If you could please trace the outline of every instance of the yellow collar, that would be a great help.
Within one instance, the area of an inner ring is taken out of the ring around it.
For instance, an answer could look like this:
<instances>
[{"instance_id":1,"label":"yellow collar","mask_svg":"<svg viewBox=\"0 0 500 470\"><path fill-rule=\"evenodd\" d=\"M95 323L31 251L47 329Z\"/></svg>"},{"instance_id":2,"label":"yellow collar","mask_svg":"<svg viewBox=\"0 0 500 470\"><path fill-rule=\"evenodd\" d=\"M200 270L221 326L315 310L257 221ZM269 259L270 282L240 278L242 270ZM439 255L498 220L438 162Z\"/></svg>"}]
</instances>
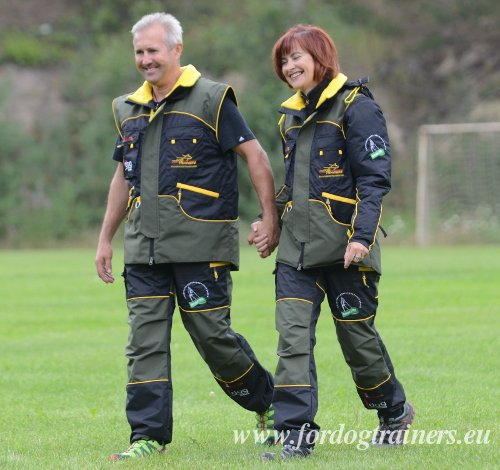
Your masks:
<instances>
[{"instance_id":1,"label":"yellow collar","mask_svg":"<svg viewBox=\"0 0 500 470\"><path fill-rule=\"evenodd\" d=\"M173 93L178 87L185 87L187 88L192 87L201 76L201 75L193 65L186 65L188 66L181 67L182 73L170 91L166 96L167 97ZM152 91L152 87L149 82L145 81L142 86L126 98L128 99L141 104L146 104L153 99Z\"/></svg>"},{"instance_id":2,"label":"yellow collar","mask_svg":"<svg viewBox=\"0 0 500 470\"><path fill-rule=\"evenodd\" d=\"M332 98L340 90L347 80L347 76L341 73L339 73L328 85L324 90L321 95L316 106L316 109L322 105L326 100ZM301 110L305 108L306 104L300 91L297 92L297 93L281 104L283 107L295 110Z\"/></svg>"}]
</instances>

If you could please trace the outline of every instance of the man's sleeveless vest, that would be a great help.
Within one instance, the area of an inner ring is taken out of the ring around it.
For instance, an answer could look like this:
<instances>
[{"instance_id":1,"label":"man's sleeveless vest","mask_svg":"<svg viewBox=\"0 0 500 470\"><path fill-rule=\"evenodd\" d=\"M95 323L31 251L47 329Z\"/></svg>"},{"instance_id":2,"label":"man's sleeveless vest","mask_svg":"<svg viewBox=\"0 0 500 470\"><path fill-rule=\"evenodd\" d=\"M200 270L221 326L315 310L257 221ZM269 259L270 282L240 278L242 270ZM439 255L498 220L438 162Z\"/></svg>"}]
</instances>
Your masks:
<instances>
[{"instance_id":1,"label":"man's sleeveless vest","mask_svg":"<svg viewBox=\"0 0 500 470\"><path fill-rule=\"evenodd\" d=\"M222 102L226 96L235 100L232 89L226 85L195 77L195 83L175 91L180 91L175 99L168 99L154 112L147 102L134 101L133 96L126 95L116 99L113 104L116 122L122 139L125 174L131 187L131 196L125 227L125 264L200 262L209 261L228 262L237 268L239 260L237 165L235 155L231 152L222 153L217 141L218 119Z\"/></svg>"},{"instance_id":2,"label":"man's sleeveless vest","mask_svg":"<svg viewBox=\"0 0 500 470\"><path fill-rule=\"evenodd\" d=\"M349 174L348 155L345 155L345 132L343 125L345 112L360 92L365 92L360 82L344 82L348 77L342 76L338 91L303 122L298 113L285 107L281 110L284 114L279 122L281 134L285 142L285 184L277 195L277 205L282 211L282 229L277 257L277 261L301 269L343 263L344 255L351 233L351 221L356 208L356 190L355 185ZM381 272L380 248L376 238L368 255L359 264ZM339 164L333 163L338 158Z\"/></svg>"}]
</instances>

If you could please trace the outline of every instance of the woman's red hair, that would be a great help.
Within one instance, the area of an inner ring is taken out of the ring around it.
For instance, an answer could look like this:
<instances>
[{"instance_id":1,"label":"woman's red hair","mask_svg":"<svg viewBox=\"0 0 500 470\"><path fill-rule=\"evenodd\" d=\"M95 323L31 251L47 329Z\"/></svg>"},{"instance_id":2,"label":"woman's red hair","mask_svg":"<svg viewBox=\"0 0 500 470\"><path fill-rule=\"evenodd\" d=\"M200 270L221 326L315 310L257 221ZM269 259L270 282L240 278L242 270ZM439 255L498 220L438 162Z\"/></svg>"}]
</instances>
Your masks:
<instances>
[{"instance_id":1,"label":"woman's red hair","mask_svg":"<svg viewBox=\"0 0 500 470\"><path fill-rule=\"evenodd\" d=\"M283 82L288 83L282 71L282 58L290 54L296 45L311 55L315 63L314 80L320 81L326 78L331 79L335 78L340 71L340 66L337 52L333 39L322 28L314 26L298 24L292 27L278 39L273 48L272 54L273 68L276 74Z\"/></svg>"}]
</instances>

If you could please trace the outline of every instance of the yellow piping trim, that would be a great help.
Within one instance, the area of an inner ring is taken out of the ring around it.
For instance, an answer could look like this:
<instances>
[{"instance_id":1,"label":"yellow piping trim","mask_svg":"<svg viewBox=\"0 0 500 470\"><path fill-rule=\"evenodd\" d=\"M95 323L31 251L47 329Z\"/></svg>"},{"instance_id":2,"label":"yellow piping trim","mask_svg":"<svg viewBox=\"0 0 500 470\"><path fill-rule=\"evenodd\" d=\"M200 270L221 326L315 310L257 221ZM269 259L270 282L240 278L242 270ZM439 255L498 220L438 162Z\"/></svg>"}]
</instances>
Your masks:
<instances>
[{"instance_id":1,"label":"yellow piping trim","mask_svg":"<svg viewBox=\"0 0 500 470\"><path fill-rule=\"evenodd\" d=\"M309 384L287 384L283 385L274 385L274 388L278 388L295 387L311 387L311 385Z\"/></svg>"},{"instance_id":2,"label":"yellow piping trim","mask_svg":"<svg viewBox=\"0 0 500 470\"><path fill-rule=\"evenodd\" d=\"M177 188L184 189L194 192L202 194L216 198L218 198L220 194L216 192L190 185L178 182L176 185Z\"/></svg>"},{"instance_id":3,"label":"yellow piping trim","mask_svg":"<svg viewBox=\"0 0 500 470\"><path fill-rule=\"evenodd\" d=\"M220 267L230 265L230 263L226 262L211 262L209 265L210 268L215 267Z\"/></svg>"},{"instance_id":4,"label":"yellow piping trim","mask_svg":"<svg viewBox=\"0 0 500 470\"><path fill-rule=\"evenodd\" d=\"M199 117L193 114L185 112L177 111L167 111L163 114L167 115L170 114L175 114L186 115L194 118L198 120L204 124L208 127L214 132L216 132L216 129L208 123Z\"/></svg>"},{"instance_id":5,"label":"yellow piping trim","mask_svg":"<svg viewBox=\"0 0 500 470\"><path fill-rule=\"evenodd\" d=\"M344 319L338 319L337 317L333 316L336 321L343 322L358 322L367 321L375 316L376 315L372 315L368 317L363 319L348 320Z\"/></svg>"},{"instance_id":6,"label":"yellow piping trim","mask_svg":"<svg viewBox=\"0 0 500 470\"><path fill-rule=\"evenodd\" d=\"M118 122L116 113L115 106L116 99L114 99L112 103L112 110L114 122L118 132L121 138L123 139L123 134L121 130L120 124Z\"/></svg>"},{"instance_id":7,"label":"yellow piping trim","mask_svg":"<svg viewBox=\"0 0 500 470\"><path fill-rule=\"evenodd\" d=\"M216 121L215 125L216 125L215 131L217 143L219 141L218 136L218 128L220 113L222 106L223 103L229 90L233 91L233 96L236 98L234 91L230 86L227 86L221 99L217 112Z\"/></svg>"},{"instance_id":8,"label":"yellow piping trim","mask_svg":"<svg viewBox=\"0 0 500 470\"><path fill-rule=\"evenodd\" d=\"M310 202L313 202L322 204L326 209L328 214L333 221L338 224L343 226L350 227L350 224L346 224L339 221L335 219L325 203L322 201L314 199L309 199Z\"/></svg>"},{"instance_id":9,"label":"yellow piping trim","mask_svg":"<svg viewBox=\"0 0 500 470\"><path fill-rule=\"evenodd\" d=\"M330 124L338 127L338 128L342 129L342 126L339 124L335 122L326 120L324 121L317 121L317 124Z\"/></svg>"},{"instance_id":10,"label":"yellow piping trim","mask_svg":"<svg viewBox=\"0 0 500 470\"><path fill-rule=\"evenodd\" d=\"M285 134L288 134L291 129L300 129L304 126L300 126L297 125L293 126L288 127L290 128L285 129Z\"/></svg>"},{"instance_id":11,"label":"yellow piping trim","mask_svg":"<svg viewBox=\"0 0 500 470\"><path fill-rule=\"evenodd\" d=\"M228 219L214 220L195 218L186 213L184 209L179 205L181 211L185 216L191 220L206 222L221 223L230 222L234 222L239 220L239 217L235 219ZM178 202L179 203L180 202L175 196L167 195L158 195L159 198L172 198Z\"/></svg>"},{"instance_id":12,"label":"yellow piping trim","mask_svg":"<svg viewBox=\"0 0 500 470\"><path fill-rule=\"evenodd\" d=\"M374 244L376 240L376 236L379 228L380 222L382 215L382 211L383 209L381 204L380 209L379 217L378 219L372 242L367 249L371 250L371 249ZM351 234L348 239L349 242L353 237L355 233L355 222L358 212L358 205L356 202L356 207L353 216L351 225L353 229ZM356 190L356 193L358 202L362 201L361 200L358 194L358 190Z\"/></svg>"},{"instance_id":13,"label":"yellow piping trim","mask_svg":"<svg viewBox=\"0 0 500 470\"><path fill-rule=\"evenodd\" d=\"M345 133L344 129L342 125L332 121L324 120L326 121L317 121L317 124L330 124L338 127L342 133L344 140L346 139ZM339 151L340 153L340 150Z\"/></svg>"},{"instance_id":14,"label":"yellow piping trim","mask_svg":"<svg viewBox=\"0 0 500 470\"><path fill-rule=\"evenodd\" d=\"M276 197L276 199L278 198L285 189L286 187L287 186L283 185L278 192L275 197Z\"/></svg>"},{"instance_id":15,"label":"yellow piping trim","mask_svg":"<svg viewBox=\"0 0 500 470\"><path fill-rule=\"evenodd\" d=\"M281 137L284 142L286 141L286 140L285 136L283 132L282 125L285 119L285 114L282 114L278 121L278 125Z\"/></svg>"},{"instance_id":16,"label":"yellow piping trim","mask_svg":"<svg viewBox=\"0 0 500 470\"><path fill-rule=\"evenodd\" d=\"M360 266L359 266L358 268L358 272L359 271L374 272L376 270L370 267Z\"/></svg>"},{"instance_id":17,"label":"yellow piping trim","mask_svg":"<svg viewBox=\"0 0 500 470\"><path fill-rule=\"evenodd\" d=\"M149 122L152 122L154 118L162 113L165 106L165 101L161 106L154 110L155 109L151 109L150 112L149 118Z\"/></svg>"},{"instance_id":18,"label":"yellow piping trim","mask_svg":"<svg viewBox=\"0 0 500 470\"><path fill-rule=\"evenodd\" d=\"M360 87L355 87L348 95L344 100L345 103L349 105L350 104L353 102L359 91Z\"/></svg>"},{"instance_id":19,"label":"yellow piping trim","mask_svg":"<svg viewBox=\"0 0 500 470\"><path fill-rule=\"evenodd\" d=\"M326 292L324 288L317 282L316 283L317 287L325 294L326 294Z\"/></svg>"},{"instance_id":20,"label":"yellow piping trim","mask_svg":"<svg viewBox=\"0 0 500 470\"><path fill-rule=\"evenodd\" d=\"M354 205L356 204L356 200L353 199L340 196L331 194L332 193L323 192L322 195L322 197L324 197L338 201Z\"/></svg>"},{"instance_id":21,"label":"yellow piping trim","mask_svg":"<svg viewBox=\"0 0 500 470\"><path fill-rule=\"evenodd\" d=\"M389 374L388 378L383 381L379 384L373 387L369 388L363 388L356 385L356 387L362 390L373 390L379 387L388 381L389 381L392 376L393 375Z\"/></svg>"},{"instance_id":22,"label":"yellow piping trim","mask_svg":"<svg viewBox=\"0 0 500 470\"><path fill-rule=\"evenodd\" d=\"M214 375L215 379L221 382L228 384L235 382L243 377L254 367L254 363L252 363L250 367L240 376L230 381L225 381L215 376Z\"/></svg>"},{"instance_id":23,"label":"yellow piping trim","mask_svg":"<svg viewBox=\"0 0 500 470\"><path fill-rule=\"evenodd\" d=\"M141 296L129 298L126 300L129 301L141 299L167 299L171 297L168 295L165 296Z\"/></svg>"},{"instance_id":24,"label":"yellow piping trim","mask_svg":"<svg viewBox=\"0 0 500 470\"><path fill-rule=\"evenodd\" d=\"M313 302L305 299L297 298L280 298L282 299L277 299L276 302L278 302L288 300L299 301L306 302L311 304L315 304Z\"/></svg>"},{"instance_id":25,"label":"yellow piping trim","mask_svg":"<svg viewBox=\"0 0 500 470\"><path fill-rule=\"evenodd\" d=\"M230 305L227 305L223 306L209 309L191 310L186 310L179 306L179 309L186 313L193 313L206 312L230 308Z\"/></svg>"},{"instance_id":26,"label":"yellow piping trim","mask_svg":"<svg viewBox=\"0 0 500 470\"><path fill-rule=\"evenodd\" d=\"M149 118L149 115L147 114L138 114L140 115L132 116L127 118L122 121L121 126L123 126L123 124L130 120L139 119L137 118L145 117Z\"/></svg>"},{"instance_id":27,"label":"yellow piping trim","mask_svg":"<svg viewBox=\"0 0 500 470\"><path fill-rule=\"evenodd\" d=\"M126 385L133 385L150 383L161 382L169 382L169 379L157 379L155 380L151 380L135 382L130 382Z\"/></svg>"}]
</instances>

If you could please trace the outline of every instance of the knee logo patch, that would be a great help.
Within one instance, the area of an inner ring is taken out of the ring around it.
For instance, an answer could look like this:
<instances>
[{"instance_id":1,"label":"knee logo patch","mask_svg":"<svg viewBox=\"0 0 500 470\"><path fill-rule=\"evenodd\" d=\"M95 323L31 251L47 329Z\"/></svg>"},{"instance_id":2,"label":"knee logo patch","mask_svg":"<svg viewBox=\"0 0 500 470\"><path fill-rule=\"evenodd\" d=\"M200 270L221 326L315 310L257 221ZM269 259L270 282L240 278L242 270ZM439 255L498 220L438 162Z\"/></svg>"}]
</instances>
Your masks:
<instances>
[{"instance_id":1,"label":"knee logo patch","mask_svg":"<svg viewBox=\"0 0 500 470\"><path fill-rule=\"evenodd\" d=\"M187 284L183 289L183 296L186 301L188 301L190 307L193 308L207 303L208 299L210 296L209 291L205 284L197 281L192 281Z\"/></svg>"},{"instance_id":2,"label":"knee logo patch","mask_svg":"<svg viewBox=\"0 0 500 470\"><path fill-rule=\"evenodd\" d=\"M344 292L337 296L336 301L336 306L343 318L345 318L356 315L360 313L362 307L362 303L360 297L354 293L348 292Z\"/></svg>"}]
</instances>

